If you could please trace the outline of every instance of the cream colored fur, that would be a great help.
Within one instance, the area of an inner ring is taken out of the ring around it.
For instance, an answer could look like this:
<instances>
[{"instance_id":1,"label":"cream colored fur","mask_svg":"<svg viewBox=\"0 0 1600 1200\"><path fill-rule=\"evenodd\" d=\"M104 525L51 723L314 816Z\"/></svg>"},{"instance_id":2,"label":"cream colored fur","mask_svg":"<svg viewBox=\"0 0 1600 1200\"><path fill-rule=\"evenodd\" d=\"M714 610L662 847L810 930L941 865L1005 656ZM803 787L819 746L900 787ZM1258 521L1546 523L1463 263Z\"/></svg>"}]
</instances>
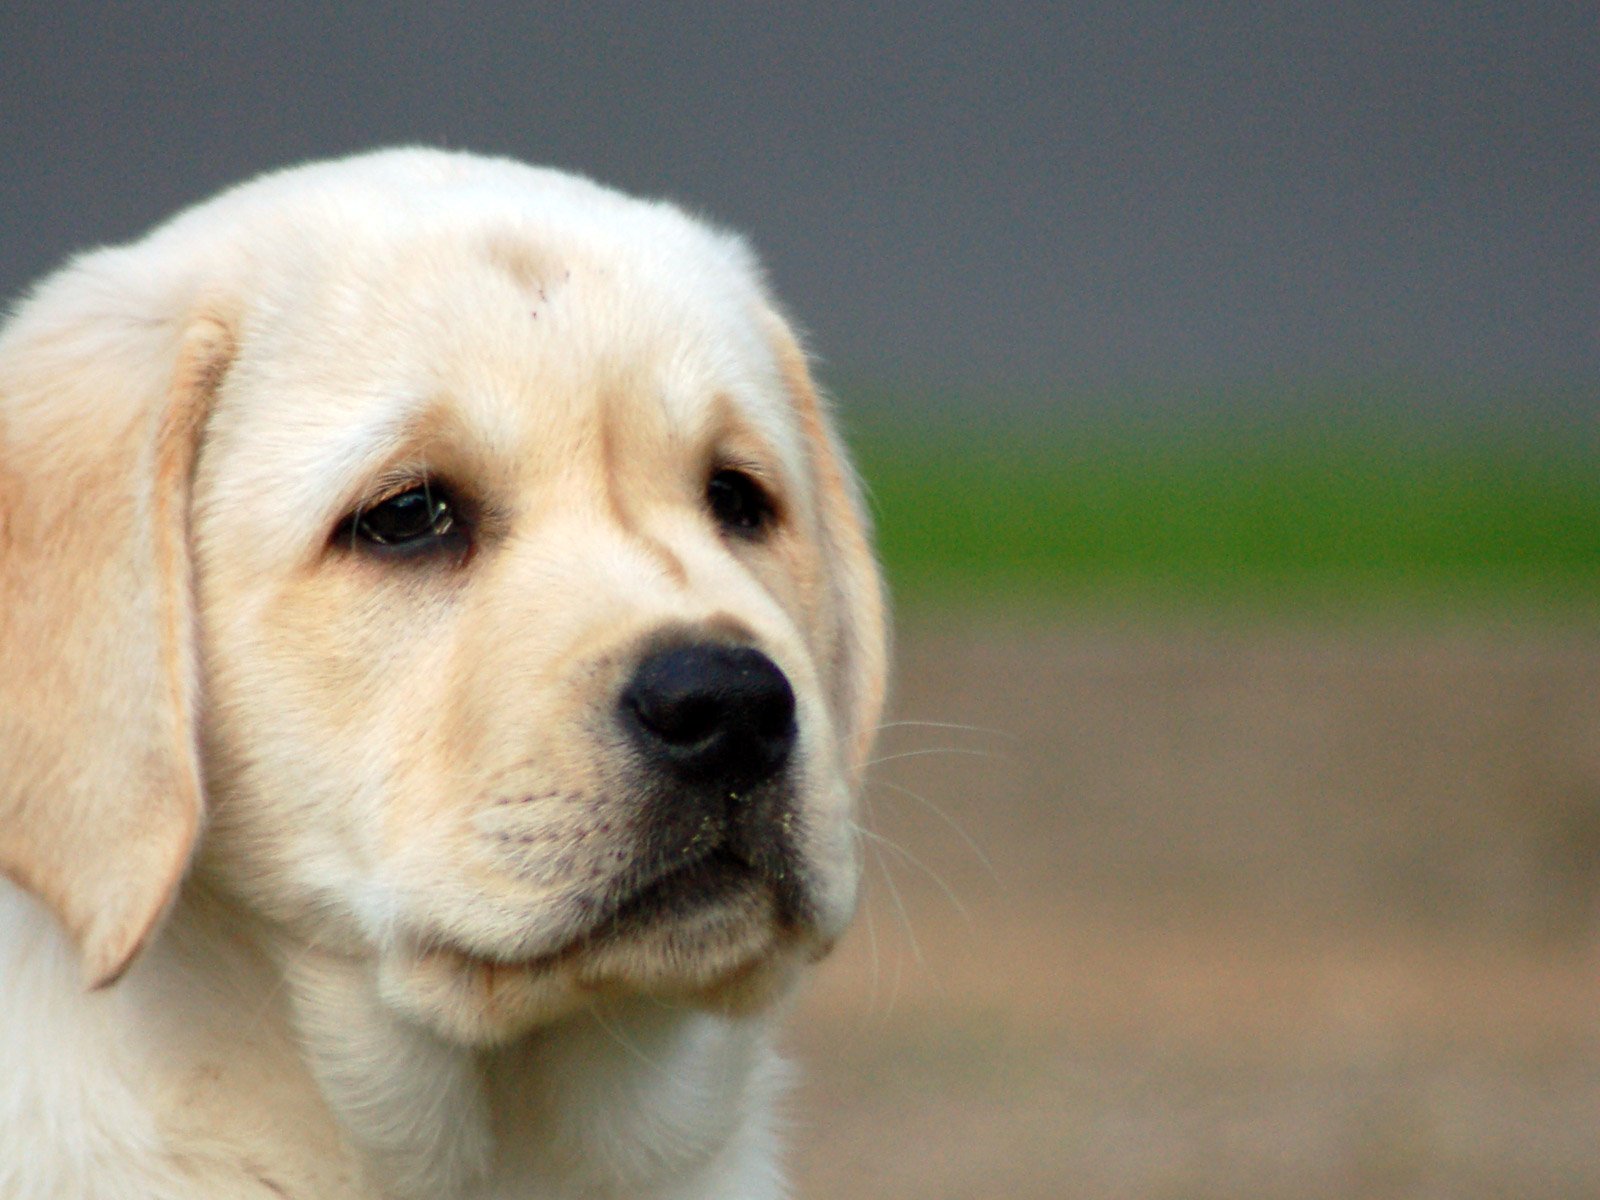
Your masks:
<instances>
[{"instance_id":1,"label":"cream colored fur","mask_svg":"<svg viewBox=\"0 0 1600 1200\"><path fill-rule=\"evenodd\" d=\"M0 334L0 872L0 1077L0 1195L10 1200L538 1198L744 1200L783 1194L771 1123L784 1072L771 1047L773 1022L796 978L837 939L853 909L859 860L853 803L883 697L885 637L879 586L852 478L797 347L742 244L679 213L558 173L464 155L403 149L267 175L187 212L134 245L85 254L35 289ZM758 889L612 937L584 927L589 891L629 879L635 808L608 716L642 646L685 631L746 641L778 663L797 696L792 809L785 821L802 920ZM433 479L471 497L471 549L415 563L378 557L337 536L350 515ZM706 512L707 473L729 461L757 475L776 501L775 527L760 540L731 537Z\"/></svg>"}]
</instances>

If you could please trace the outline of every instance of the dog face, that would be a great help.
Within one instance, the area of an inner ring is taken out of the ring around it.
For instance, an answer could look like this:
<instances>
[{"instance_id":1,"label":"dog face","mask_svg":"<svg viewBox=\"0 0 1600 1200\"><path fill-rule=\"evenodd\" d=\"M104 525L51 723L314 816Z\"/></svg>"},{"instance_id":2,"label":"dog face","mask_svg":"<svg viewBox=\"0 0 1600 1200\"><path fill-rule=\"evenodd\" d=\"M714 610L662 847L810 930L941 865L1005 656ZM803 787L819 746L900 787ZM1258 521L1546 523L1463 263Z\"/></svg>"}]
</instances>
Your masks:
<instances>
[{"instance_id":1,"label":"dog face","mask_svg":"<svg viewBox=\"0 0 1600 1200\"><path fill-rule=\"evenodd\" d=\"M851 481L792 337L764 295L743 247L663 206L635 202L563 175L455 156L406 151L270 176L185 215L137 247L85 259L37 295L0 346L8 652L35 700L0 729L6 761L33 764L0 788L0 864L59 911L101 980L125 966L171 894L205 796L196 876L263 917L286 939L369 961L387 1002L455 1039L492 1041L609 991L642 992L735 1009L758 1004L837 937L852 911L857 870L852 801L881 698L884 648L878 586Z\"/></svg>"}]
</instances>

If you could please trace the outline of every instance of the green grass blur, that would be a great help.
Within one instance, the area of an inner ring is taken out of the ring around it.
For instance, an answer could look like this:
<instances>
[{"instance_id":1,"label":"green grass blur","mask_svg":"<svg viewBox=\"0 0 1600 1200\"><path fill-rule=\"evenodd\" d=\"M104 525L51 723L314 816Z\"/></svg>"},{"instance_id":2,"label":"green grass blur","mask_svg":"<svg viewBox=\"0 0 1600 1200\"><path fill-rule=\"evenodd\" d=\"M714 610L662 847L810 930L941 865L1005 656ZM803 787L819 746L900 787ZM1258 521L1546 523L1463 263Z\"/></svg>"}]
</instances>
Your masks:
<instances>
[{"instance_id":1,"label":"green grass blur","mask_svg":"<svg viewBox=\"0 0 1600 1200\"><path fill-rule=\"evenodd\" d=\"M850 437L870 494L881 550L898 603L908 607L1001 603L1011 606L1304 613L1320 616L1411 612L1424 618L1489 611L1582 616L1600 610L1600 458L1589 438L1497 427L1492 421L1450 429L1420 419L1331 421L1310 416L1274 423L1227 417L1201 422L964 422L948 414L912 427L881 412L853 425Z\"/></svg>"}]
</instances>

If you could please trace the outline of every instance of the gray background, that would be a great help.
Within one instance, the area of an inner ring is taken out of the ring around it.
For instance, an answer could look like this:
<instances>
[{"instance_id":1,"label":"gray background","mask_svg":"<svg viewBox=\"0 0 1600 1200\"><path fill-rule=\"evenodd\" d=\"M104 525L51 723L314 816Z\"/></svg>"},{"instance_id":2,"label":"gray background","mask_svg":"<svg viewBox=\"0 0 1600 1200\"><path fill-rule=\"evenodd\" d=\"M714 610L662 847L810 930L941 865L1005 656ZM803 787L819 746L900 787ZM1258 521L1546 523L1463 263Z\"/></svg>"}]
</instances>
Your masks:
<instances>
[{"instance_id":1,"label":"gray background","mask_svg":"<svg viewBox=\"0 0 1600 1200\"><path fill-rule=\"evenodd\" d=\"M1038 404L1099 389L1232 388L1348 380L1481 393L1504 405L1591 405L1600 373L1600 14L1594 5L1136 3L824 6L634 3L339 6L253 4L0 4L0 293L10 298L75 247L128 238L182 204L267 167L386 143L416 141L501 152L580 170L626 189L669 196L749 234L835 375Z\"/></svg>"}]
</instances>

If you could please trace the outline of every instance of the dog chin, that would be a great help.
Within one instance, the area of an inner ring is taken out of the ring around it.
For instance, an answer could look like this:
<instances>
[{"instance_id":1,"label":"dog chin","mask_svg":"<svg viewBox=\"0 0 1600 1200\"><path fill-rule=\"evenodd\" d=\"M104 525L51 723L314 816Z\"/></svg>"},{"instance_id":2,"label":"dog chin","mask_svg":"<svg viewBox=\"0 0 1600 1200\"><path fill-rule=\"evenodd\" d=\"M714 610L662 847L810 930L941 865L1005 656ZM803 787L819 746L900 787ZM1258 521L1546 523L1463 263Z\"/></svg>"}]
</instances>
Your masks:
<instances>
[{"instance_id":1,"label":"dog chin","mask_svg":"<svg viewBox=\"0 0 1600 1200\"><path fill-rule=\"evenodd\" d=\"M781 917L774 899L754 887L692 911L589 935L556 952L525 960L495 958L452 943L393 949L379 958L379 993L390 1008L452 1042L485 1046L504 1042L607 999L643 995L670 1004L733 1016L750 1016L772 1005L789 990L801 969L827 951Z\"/></svg>"}]
</instances>

